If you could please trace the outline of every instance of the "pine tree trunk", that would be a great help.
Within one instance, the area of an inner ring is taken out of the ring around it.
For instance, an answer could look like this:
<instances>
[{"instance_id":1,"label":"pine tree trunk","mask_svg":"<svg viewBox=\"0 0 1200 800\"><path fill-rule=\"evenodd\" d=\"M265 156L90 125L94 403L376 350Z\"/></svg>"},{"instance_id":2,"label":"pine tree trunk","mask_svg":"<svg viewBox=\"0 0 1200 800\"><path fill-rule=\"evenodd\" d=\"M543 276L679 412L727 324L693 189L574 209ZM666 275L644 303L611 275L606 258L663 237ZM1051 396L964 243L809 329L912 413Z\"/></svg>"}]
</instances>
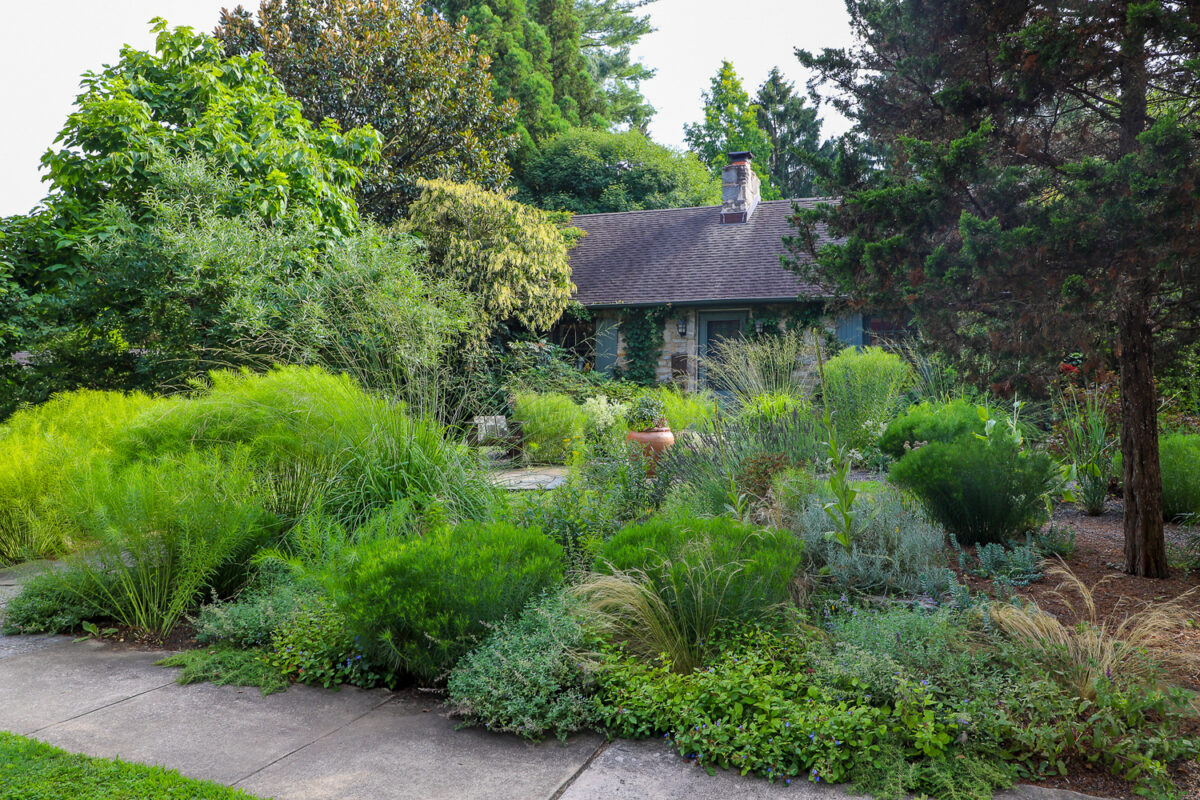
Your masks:
<instances>
[{"instance_id":1,"label":"pine tree trunk","mask_svg":"<svg viewBox=\"0 0 1200 800\"><path fill-rule=\"evenodd\" d=\"M1124 570L1130 574L1152 578L1168 577L1163 524L1162 487L1158 445L1157 402L1153 368L1153 336L1149 320L1148 302L1142 297L1126 303L1120 314L1119 324L1121 398L1125 558Z\"/></svg>"}]
</instances>

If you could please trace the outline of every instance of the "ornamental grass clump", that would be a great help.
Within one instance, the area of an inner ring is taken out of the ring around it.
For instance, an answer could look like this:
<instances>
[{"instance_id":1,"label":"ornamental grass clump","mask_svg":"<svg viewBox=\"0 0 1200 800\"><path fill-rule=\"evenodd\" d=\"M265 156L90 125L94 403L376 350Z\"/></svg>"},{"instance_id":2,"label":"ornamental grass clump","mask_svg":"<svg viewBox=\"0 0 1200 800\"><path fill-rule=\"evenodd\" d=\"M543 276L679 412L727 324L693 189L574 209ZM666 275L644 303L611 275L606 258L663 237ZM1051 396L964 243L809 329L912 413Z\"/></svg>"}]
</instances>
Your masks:
<instances>
[{"instance_id":1,"label":"ornamental grass clump","mask_svg":"<svg viewBox=\"0 0 1200 800\"><path fill-rule=\"evenodd\" d=\"M1109 490L1110 479L1114 473L1114 459L1119 448L1119 436L1099 386L1091 390L1080 390L1064 393L1058 402L1060 420L1055 430L1065 457L1074 468L1076 484L1076 502L1084 513L1093 516L1103 513Z\"/></svg>"},{"instance_id":2,"label":"ornamental grass clump","mask_svg":"<svg viewBox=\"0 0 1200 800\"><path fill-rule=\"evenodd\" d=\"M1083 700L1094 700L1101 682L1114 682L1123 686L1152 687L1160 683L1163 665L1195 667L1200 658L1173 645L1175 634L1189 628L1193 616L1177 598L1173 601L1155 601L1131 612L1122 610L1101 616L1096 607L1095 590L1110 577L1089 588L1064 565L1048 569L1047 574L1062 579L1052 596L1069 610L1065 617L1079 621L1071 625L1033 605L992 603L988 613L996 626L1040 662L1054 680Z\"/></svg>"},{"instance_id":3,"label":"ornamental grass clump","mask_svg":"<svg viewBox=\"0 0 1200 800\"><path fill-rule=\"evenodd\" d=\"M625 528L605 544L596 563L596 573L574 589L596 615L598 625L614 639L624 642L635 653L650 660L666 652L673 670L687 673L701 664L713 646L713 636L720 626L729 622L761 622L791 599L795 576L801 564L802 548L792 535L776 530L756 528L725 517L706 519L661 518Z\"/></svg>"},{"instance_id":4,"label":"ornamental grass clump","mask_svg":"<svg viewBox=\"0 0 1200 800\"><path fill-rule=\"evenodd\" d=\"M752 338L732 337L713 343L704 367L709 383L720 388L731 395L739 409L752 405L757 397L765 396L786 396L795 404L807 407L816 382L805 357L813 351L805 330L793 329L785 332Z\"/></svg>"}]
</instances>

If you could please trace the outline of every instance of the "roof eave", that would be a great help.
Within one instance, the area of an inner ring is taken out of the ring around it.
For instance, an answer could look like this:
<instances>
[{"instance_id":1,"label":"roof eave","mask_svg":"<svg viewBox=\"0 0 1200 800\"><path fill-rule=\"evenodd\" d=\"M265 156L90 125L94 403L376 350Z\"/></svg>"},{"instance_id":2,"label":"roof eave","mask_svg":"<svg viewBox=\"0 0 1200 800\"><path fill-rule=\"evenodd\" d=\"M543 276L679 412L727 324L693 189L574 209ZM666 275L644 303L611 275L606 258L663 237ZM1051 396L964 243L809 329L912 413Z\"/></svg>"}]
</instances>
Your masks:
<instances>
[{"instance_id":1,"label":"roof eave","mask_svg":"<svg viewBox=\"0 0 1200 800\"><path fill-rule=\"evenodd\" d=\"M720 298L689 300L665 300L649 302L628 302L580 303L585 308L591 310L608 310L626 308L639 308L661 306L712 306L716 307L751 304L769 304L814 302L834 299L832 294L821 294L817 295L796 295L776 297Z\"/></svg>"}]
</instances>

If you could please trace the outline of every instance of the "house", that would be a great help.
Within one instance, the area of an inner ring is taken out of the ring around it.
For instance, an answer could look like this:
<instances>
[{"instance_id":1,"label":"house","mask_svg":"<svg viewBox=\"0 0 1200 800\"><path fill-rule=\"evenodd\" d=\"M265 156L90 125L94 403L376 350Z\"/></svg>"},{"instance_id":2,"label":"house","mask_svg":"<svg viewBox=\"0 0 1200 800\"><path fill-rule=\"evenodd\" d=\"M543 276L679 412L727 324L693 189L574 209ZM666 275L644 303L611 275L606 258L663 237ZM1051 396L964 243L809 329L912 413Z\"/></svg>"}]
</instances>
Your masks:
<instances>
[{"instance_id":1,"label":"house","mask_svg":"<svg viewBox=\"0 0 1200 800\"><path fill-rule=\"evenodd\" d=\"M588 232L570 253L576 301L589 311L594 369L609 370L624 363L625 348L622 322L634 311L657 307L665 317L662 348L657 365L658 381L673 380L692 390L704 384L704 362L715 342L769 326L812 324L822 318L828 293L819 286L805 282L782 265L783 237L796 233L789 221L796 207L811 207L821 199L761 201L758 177L752 169L750 152L733 152L722 172L723 203L717 206L576 215L571 224ZM848 344L870 344L861 314L836 320L837 335Z\"/></svg>"}]
</instances>

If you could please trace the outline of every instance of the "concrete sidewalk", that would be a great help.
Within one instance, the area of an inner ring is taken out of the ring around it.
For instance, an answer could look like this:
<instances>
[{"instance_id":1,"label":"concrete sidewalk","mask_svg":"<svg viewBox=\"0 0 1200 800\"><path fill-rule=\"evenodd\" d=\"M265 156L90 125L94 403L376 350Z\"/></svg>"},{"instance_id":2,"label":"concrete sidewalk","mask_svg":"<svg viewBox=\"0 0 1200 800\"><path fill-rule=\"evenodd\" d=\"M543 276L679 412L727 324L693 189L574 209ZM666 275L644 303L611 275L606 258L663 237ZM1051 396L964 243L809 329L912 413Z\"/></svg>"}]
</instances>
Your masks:
<instances>
[{"instance_id":1,"label":"concrete sidewalk","mask_svg":"<svg viewBox=\"0 0 1200 800\"><path fill-rule=\"evenodd\" d=\"M0 729L36 738L69 751L170 767L186 775L242 788L254 795L281 800L655 800L777 800L827 800L854 797L840 788L795 781L790 787L721 771L712 776L674 754L661 740L606 742L596 733L532 744L513 736L456 728L437 699L412 692L365 691L344 687L337 691L300 686L264 698L257 689L175 684L176 670L152 666L165 654L131 649L92 640L77 642L62 636L0 636ZM1085 797L1071 792L1017 789L1000 798L1050 800ZM22 576L0 572L0 611Z\"/></svg>"},{"instance_id":2,"label":"concrete sidewalk","mask_svg":"<svg viewBox=\"0 0 1200 800\"><path fill-rule=\"evenodd\" d=\"M598 734L578 735L564 744L556 741L531 744L512 736L456 728L435 699L409 692L365 691L349 688L333 691L301 686L263 698L257 689L174 684L175 671L152 666L163 654L126 649L95 641L75 642L66 637L38 637L24 648L11 647L0 658L0 729L27 735L73 752L167 766L188 775L243 788L252 794L284 800L596 800L625 797L631 800L749 800L849 798L842 789L796 781L789 787L719 771L714 777L674 755L661 741L605 743ZM1073 793L1017 791L1003 797L1080 798Z\"/></svg>"}]
</instances>

